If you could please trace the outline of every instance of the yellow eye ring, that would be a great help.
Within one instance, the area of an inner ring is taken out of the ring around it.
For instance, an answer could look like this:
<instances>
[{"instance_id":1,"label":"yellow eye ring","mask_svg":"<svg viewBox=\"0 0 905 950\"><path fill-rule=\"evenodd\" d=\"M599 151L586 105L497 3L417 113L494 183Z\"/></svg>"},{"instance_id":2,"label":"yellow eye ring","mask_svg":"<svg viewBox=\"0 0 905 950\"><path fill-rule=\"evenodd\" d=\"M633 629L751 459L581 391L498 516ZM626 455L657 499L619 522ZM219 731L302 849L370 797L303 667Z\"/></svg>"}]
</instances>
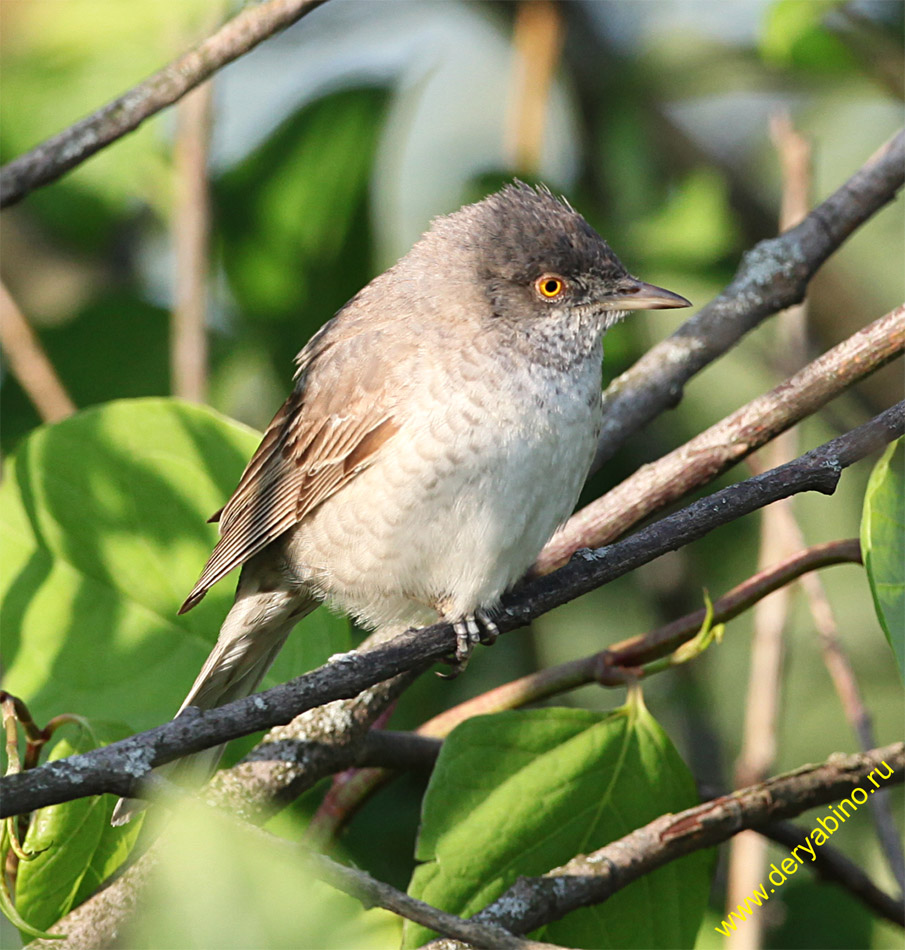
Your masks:
<instances>
[{"instance_id":1,"label":"yellow eye ring","mask_svg":"<svg viewBox=\"0 0 905 950\"><path fill-rule=\"evenodd\" d=\"M535 287L539 295L548 300L554 299L562 294L565 288L564 282L561 278L551 275L544 275L535 281Z\"/></svg>"}]
</instances>

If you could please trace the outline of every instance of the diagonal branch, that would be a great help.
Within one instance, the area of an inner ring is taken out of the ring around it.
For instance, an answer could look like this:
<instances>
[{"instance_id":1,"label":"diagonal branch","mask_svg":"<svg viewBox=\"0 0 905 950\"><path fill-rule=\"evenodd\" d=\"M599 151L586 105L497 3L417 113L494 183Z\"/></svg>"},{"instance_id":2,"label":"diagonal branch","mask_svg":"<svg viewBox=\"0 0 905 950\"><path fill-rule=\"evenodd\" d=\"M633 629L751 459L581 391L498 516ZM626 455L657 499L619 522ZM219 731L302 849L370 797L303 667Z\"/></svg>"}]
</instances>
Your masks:
<instances>
[{"instance_id":1,"label":"diagonal branch","mask_svg":"<svg viewBox=\"0 0 905 950\"><path fill-rule=\"evenodd\" d=\"M446 737L458 724L472 717L522 707L592 683L611 687L622 686L639 675L638 668L661 657L693 638L704 624L706 611L702 608L642 635L636 636L601 651L520 677L456 705L422 724L415 733L391 733L386 730L372 730L367 734L354 763L358 767L338 775L309 823L305 837L326 847L369 797L394 776L391 770L430 767L439 749L438 737ZM725 623L795 579L829 565L862 562L859 539L847 539L810 547L742 582L712 604L712 624Z\"/></svg>"},{"instance_id":2,"label":"diagonal branch","mask_svg":"<svg viewBox=\"0 0 905 950\"><path fill-rule=\"evenodd\" d=\"M834 754L824 764L807 766L707 802L675 815L667 814L591 854L581 856L539 878L523 878L473 919L496 923L515 933L524 933L558 919L574 909L602 902L641 876L686 854L718 844L747 828L761 829L812 808L842 799L861 787L866 799L870 789L879 784L870 774L878 775L883 787L902 783L905 776L905 742L853 755Z\"/></svg>"},{"instance_id":3,"label":"diagonal branch","mask_svg":"<svg viewBox=\"0 0 905 950\"><path fill-rule=\"evenodd\" d=\"M901 305L844 340L770 391L758 397L655 462L643 466L610 491L578 511L547 544L533 567L541 575L561 566L578 547L596 547L615 539L647 516L712 480L855 384L905 351L905 305Z\"/></svg>"},{"instance_id":4,"label":"diagonal branch","mask_svg":"<svg viewBox=\"0 0 905 950\"><path fill-rule=\"evenodd\" d=\"M43 421L52 422L65 418L76 411L76 407L62 383L36 334L14 301L4 284L0 283L0 339L7 357L11 370Z\"/></svg>"},{"instance_id":5,"label":"diagonal branch","mask_svg":"<svg viewBox=\"0 0 905 950\"><path fill-rule=\"evenodd\" d=\"M203 712L191 707L175 720L100 749L51 763L1 781L0 818L43 806L103 792L128 796L136 794L141 780L154 766L290 720L301 712L338 699L351 698L376 683L405 671L422 669L452 652L455 636L452 624L441 623L417 630L411 630L366 652L355 652L335 657L327 665L268 691ZM524 584L505 598L496 619L502 633L521 627L543 613L709 533L714 529L779 499L810 489L831 495L843 469L905 432L905 401L855 429L778 468L716 492L608 547L578 553L569 564L552 575Z\"/></svg>"},{"instance_id":6,"label":"diagonal branch","mask_svg":"<svg viewBox=\"0 0 905 950\"><path fill-rule=\"evenodd\" d=\"M33 190L53 181L97 152L139 126L143 121L175 102L218 70L252 49L265 39L289 26L322 4L326 0L268 0L263 3L247 7L208 38L158 72L93 113L5 165L0 171L0 209L16 203Z\"/></svg>"},{"instance_id":7,"label":"diagonal branch","mask_svg":"<svg viewBox=\"0 0 905 950\"><path fill-rule=\"evenodd\" d=\"M671 337L655 346L610 385L604 395L605 419L598 446L595 468L611 458L630 437L664 410L678 404L686 381L727 350L765 318L802 300L811 276L854 230L895 197L905 181L905 130L901 130L883 146L835 192L810 212L800 224L777 237L762 241L745 254L733 280L722 293L678 329Z\"/></svg>"},{"instance_id":8,"label":"diagonal branch","mask_svg":"<svg viewBox=\"0 0 905 950\"><path fill-rule=\"evenodd\" d=\"M362 871L345 866L322 855L305 852L305 860L317 878L361 901L365 907L379 906L424 926L466 941L469 946L500 950L557 950L553 945L530 940L513 935L498 925L483 923L449 914L376 879ZM295 853L299 850L298 846L269 834L270 841Z\"/></svg>"}]
</instances>

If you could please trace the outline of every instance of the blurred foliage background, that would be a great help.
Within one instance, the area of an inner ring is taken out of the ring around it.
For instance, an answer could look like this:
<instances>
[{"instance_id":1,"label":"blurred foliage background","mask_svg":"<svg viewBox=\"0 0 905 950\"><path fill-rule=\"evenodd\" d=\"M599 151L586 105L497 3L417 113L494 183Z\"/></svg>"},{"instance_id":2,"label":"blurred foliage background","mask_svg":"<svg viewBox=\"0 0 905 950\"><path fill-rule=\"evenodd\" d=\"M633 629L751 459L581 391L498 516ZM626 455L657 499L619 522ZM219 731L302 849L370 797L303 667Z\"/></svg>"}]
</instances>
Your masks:
<instances>
[{"instance_id":1,"label":"blurred foliage background","mask_svg":"<svg viewBox=\"0 0 905 950\"><path fill-rule=\"evenodd\" d=\"M605 2L531 3L334 0L215 76L211 138L212 256L209 280L210 404L256 429L264 426L291 387L292 358L314 331L366 282L408 249L433 215L449 211L518 175L562 191L608 240L632 272L704 304L727 284L745 247L776 232L780 193L778 161L768 131L770 115L785 108L814 148L814 200L840 185L902 122L903 4L889 0L837 3L808 0L609 0ZM170 394L169 317L174 295L174 115L171 109L0 217L2 280L35 326L64 383L80 408L120 397ZM3 96L0 102L0 159L7 161L144 78L235 10L222 0L33 2L4 0L0 7ZM467 676L441 686L427 676L406 695L392 721L400 729L523 672L591 652L700 606L704 587L717 596L756 570L758 525L751 517L539 620L531 632L505 638L491 651L478 651ZM724 643L700 660L645 685L646 702L703 784L727 786L742 735L751 625L746 615L730 623ZM903 300L903 217L901 200L869 221L824 267L812 285L808 347L816 355ZM646 428L586 487L590 499L787 376L773 326L765 325L690 384L680 405ZM777 771L857 748L824 668L809 612L797 599L790 624ZM875 616L863 571L850 566L831 568L828 591L882 744L901 736L903 693ZM832 916L822 911L829 892L809 878L796 881L764 909L769 947L897 946L901 936L834 892ZM422 785L410 775L371 801L342 839L347 854L377 875L404 888L410 874ZM795 503L809 544L856 535L869 464L848 470L835 497L801 496ZM811 447L901 398L901 367L894 364L802 425L802 447ZM689 315L668 311L634 316L606 338L605 383ZM3 370L1 450L7 454L40 422L15 380ZM864 815L836 842L890 890L893 886ZM194 675L195 658L183 682L155 683L152 722L171 714ZM619 693L589 688L556 701L607 710L623 700ZM532 87L541 53L552 57L550 86ZM716 921L723 916L722 868L712 896ZM39 721L62 710L34 708ZM314 792L298 805L299 815L312 807Z\"/></svg>"}]
</instances>

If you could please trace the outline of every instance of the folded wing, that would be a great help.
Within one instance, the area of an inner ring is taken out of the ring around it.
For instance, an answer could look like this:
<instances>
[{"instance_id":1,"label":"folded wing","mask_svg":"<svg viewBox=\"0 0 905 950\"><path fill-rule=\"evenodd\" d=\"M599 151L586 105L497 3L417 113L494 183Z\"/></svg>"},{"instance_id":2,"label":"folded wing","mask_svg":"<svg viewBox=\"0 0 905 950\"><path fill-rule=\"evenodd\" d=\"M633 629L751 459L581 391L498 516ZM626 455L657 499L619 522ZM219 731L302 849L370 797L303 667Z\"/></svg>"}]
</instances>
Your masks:
<instances>
[{"instance_id":1,"label":"folded wing","mask_svg":"<svg viewBox=\"0 0 905 950\"><path fill-rule=\"evenodd\" d=\"M269 424L261 443L244 472L236 490L220 514L221 536L201 575L179 612L184 614L202 599L209 588L235 567L248 560L295 525L372 463L380 448L398 432L387 388L395 360L388 363L375 357L382 349L374 346L378 332L363 332L339 341L331 340L330 324L300 354L296 388Z\"/></svg>"}]
</instances>

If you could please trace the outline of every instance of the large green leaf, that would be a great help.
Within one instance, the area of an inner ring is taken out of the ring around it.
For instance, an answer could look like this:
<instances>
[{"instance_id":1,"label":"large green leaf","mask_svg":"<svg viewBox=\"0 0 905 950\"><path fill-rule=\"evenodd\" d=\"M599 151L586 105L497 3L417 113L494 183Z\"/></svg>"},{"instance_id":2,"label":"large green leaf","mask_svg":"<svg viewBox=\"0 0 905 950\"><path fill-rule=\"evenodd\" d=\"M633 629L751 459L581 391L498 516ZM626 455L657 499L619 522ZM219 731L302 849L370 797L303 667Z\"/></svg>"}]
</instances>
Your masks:
<instances>
[{"instance_id":1,"label":"large green leaf","mask_svg":"<svg viewBox=\"0 0 905 950\"><path fill-rule=\"evenodd\" d=\"M901 673L905 679L905 440L899 439L888 447L877 463L871 475L865 496L861 524L861 543L863 560L867 572L878 618L895 655Z\"/></svg>"},{"instance_id":2,"label":"large green leaf","mask_svg":"<svg viewBox=\"0 0 905 950\"><path fill-rule=\"evenodd\" d=\"M693 780L671 743L637 697L610 714L563 708L508 712L472 719L459 726L446 740L426 793L417 856L423 863L414 873L409 892L433 905L463 916L471 916L502 893L520 875L537 875L621 837L663 813L688 808L697 801ZM616 948L693 946L709 892L709 856L697 853L653 872L597 907L580 910L543 929L543 939L571 947ZM426 929L407 927L405 946L416 947L430 937Z\"/></svg>"},{"instance_id":3,"label":"large green leaf","mask_svg":"<svg viewBox=\"0 0 905 950\"><path fill-rule=\"evenodd\" d=\"M68 911L91 895L126 859L141 827L141 820L115 829L109 824L114 802L111 796L95 796L40 809L33 816L24 844L26 849L37 853L33 859L20 862L16 885L16 905L20 915L33 926L48 929ZM94 724L91 729L83 728L72 738L65 738L56 743L49 758L51 761L95 748L99 739L104 743L125 737L127 730L122 727Z\"/></svg>"},{"instance_id":4,"label":"large green leaf","mask_svg":"<svg viewBox=\"0 0 905 950\"><path fill-rule=\"evenodd\" d=\"M233 595L233 581L220 582L197 608L180 617L175 613L201 569L216 538L216 526L204 523L226 501L260 436L208 409L162 398L115 401L35 431L8 463L6 481L0 492L0 538L5 556L1 588L7 689L26 700L38 722L65 711L93 719L123 721L138 729L149 728L173 714L208 652ZM265 685L285 680L350 645L347 622L317 610L290 639Z\"/></svg>"}]
</instances>

